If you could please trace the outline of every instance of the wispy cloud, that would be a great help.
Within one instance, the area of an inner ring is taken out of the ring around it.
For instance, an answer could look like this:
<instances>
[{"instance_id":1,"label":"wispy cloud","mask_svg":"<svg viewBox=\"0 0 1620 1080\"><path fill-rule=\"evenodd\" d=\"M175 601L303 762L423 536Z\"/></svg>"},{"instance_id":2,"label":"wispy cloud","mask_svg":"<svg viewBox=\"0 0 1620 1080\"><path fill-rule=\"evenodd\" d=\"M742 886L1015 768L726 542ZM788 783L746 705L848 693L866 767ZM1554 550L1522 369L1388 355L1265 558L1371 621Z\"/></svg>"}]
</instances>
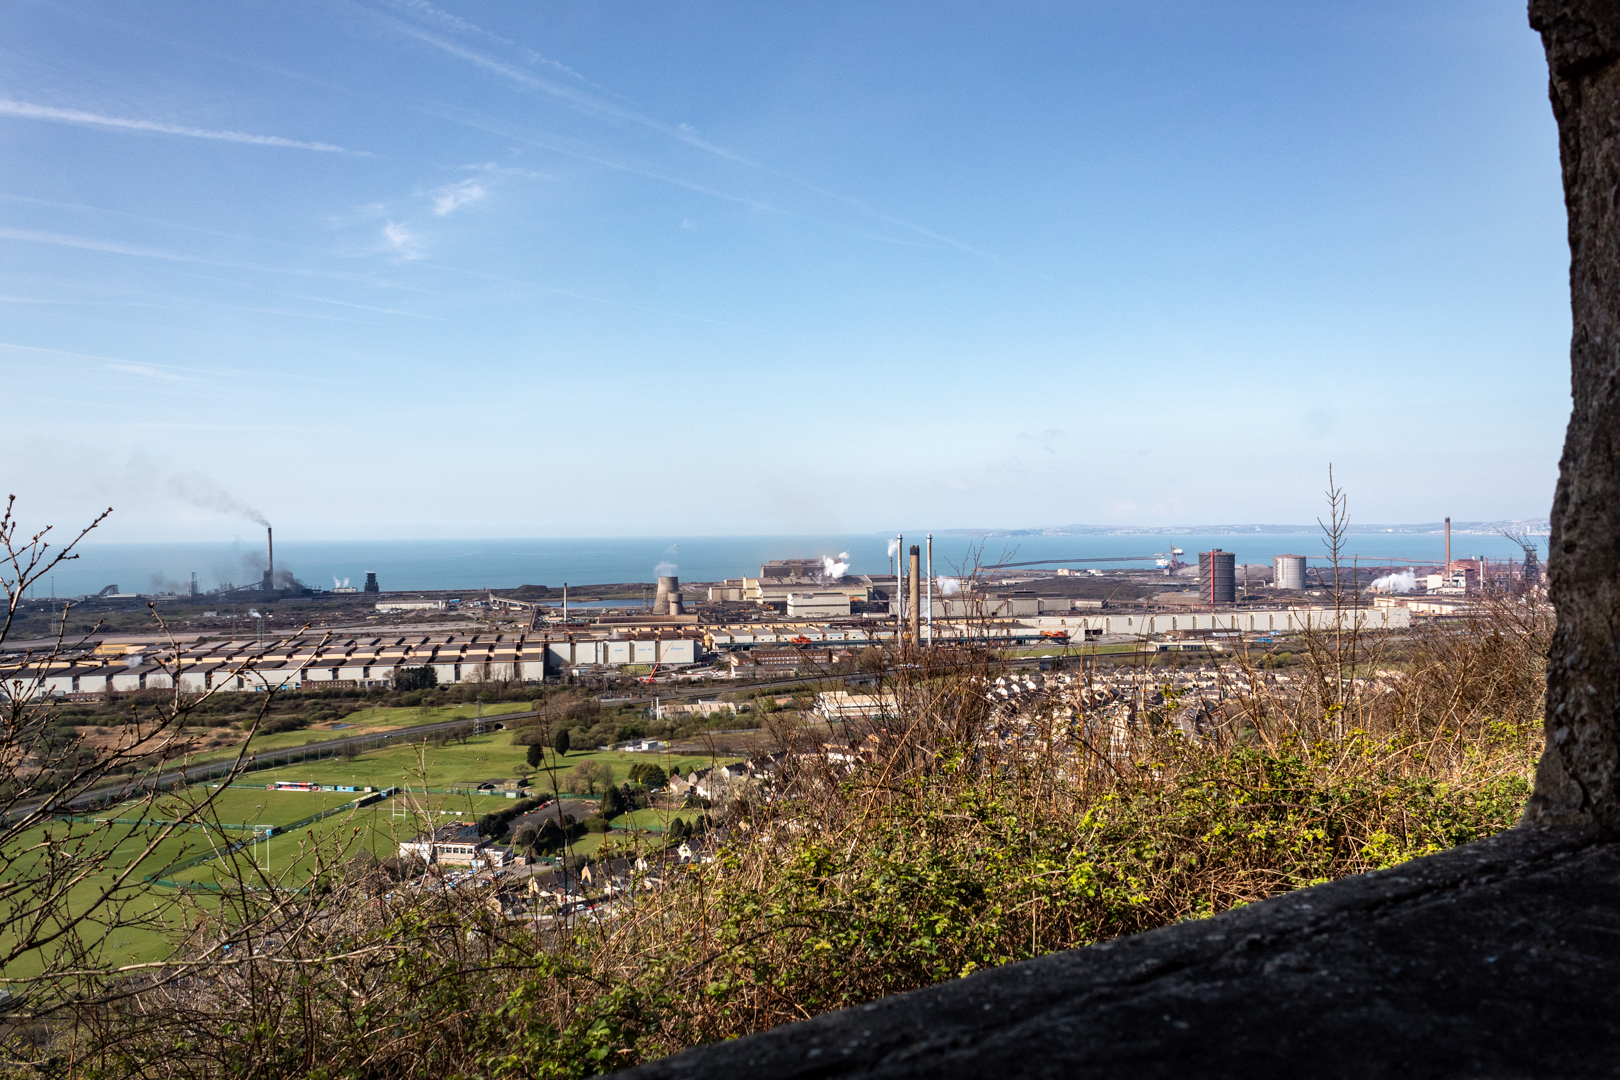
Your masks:
<instances>
[{"instance_id":1,"label":"wispy cloud","mask_svg":"<svg viewBox=\"0 0 1620 1080\"><path fill-rule=\"evenodd\" d=\"M779 178L823 197L838 201L886 224L912 232L938 244L1016 270L1022 270L1001 257L937 231L878 210L861 199L828 189L791 173L769 166L701 137L698 128L686 123L670 124L606 100L594 94L539 77L459 43L395 21L400 32L507 79L523 87L544 93L587 115L640 128L661 135L740 166Z\"/></svg>"},{"instance_id":2,"label":"wispy cloud","mask_svg":"<svg viewBox=\"0 0 1620 1080\"><path fill-rule=\"evenodd\" d=\"M518 50L530 64L546 66L583 82L590 83L583 76L566 65L525 47L510 39L493 33L479 26L443 10L424 0L388 0L396 10L405 11L421 19L459 33L480 37Z\"/></svg>"},{"instance_id":3,"label":"wispy cloud","mask_svg":"<svg viewBox=\"0 0 1620 1080\"><path fill-rule=\"evenodd\" d=\"M50 355L80 360L99 361L102 369L135 375L156 380L178 382L190 382L195 381L162 366L64 350L4 342L0 342L0 349Z\"/></svg>"},{"instance_id":4,"label":"wispy cloud","mask_svg":"<svg viewBox=\"0 0 1620 1080\"><path fill-rule=\"evenodd\" d=\"M0 238L152 259L175 263L200 265L228 269L282 274L332 280L358 282L377 287L392 288L389 283L364 274L228 262L84 237L0 226Z\"/></svg>"},{"instance_id":5,"label":"wispy cloud","mask_svg":"<svg viewBox=\"0 0 1620 1080\"><path fill-rule=\"evenodd\" d=\"M141 131L245 144L299 149L322 152L370 156L368 152L348 150L335 144L294 140L278 136L253 134L229 130L204 129L149 120L108 116L79 110L58 108L0 98L0 115L21 118L122 130Z\"/></svg>"},{"instance_id":6,"label":"wispy cloud","mask_svg":"<svg viewBox=\"0 0 1620 1080\"><path fill-rule=\"evenodd\" d=\"M556 180L555 174L526 169L499 165L493 162L486 163L466 165L459 167L464 171L473 171L504 176L516 176L530 179L549 180Z\"/></svg>"},{"instance_id":7,"label":"wispy cloud","mask_svg":"<svg viewBox=\"0 0 1620 1080\"><path fill-rule=\"evenodd\" d=\"M488 196L488 190L476 180L465 180L441 188L431 194L434 205L434 213L439 216L445 216L463 206L483 200Z\"/></svg>"},{"instance_id":8,"label":"wispy cloud","mask_svg":"<svg viewBox=\"0 0 1620 1080\"><path fill-rule=\"evenodd\" d=\"M292 298L366 311L399 316L443 321L441 317L419 313L331 299L297 294L287 294Z\"/></svg>"},{"instance_id":9,"label":"wispy cloud","mask_svg":"<svg viewBox=\"0 0 1620 1080\"><path fill-rule=\"evenodd\" d=\"M26 230L0 226L0 238L135 256L170 261L198 263L208 263L199 258L108 241L33 230Z\"/></svg>"},{"instance_id":10,"label":"wispy cloud","mask_svg":"<svg viewBox=\"0 0 1620 1080\"><path fill-rule=\"evenodd\" d=\"M176 367L172 365L158 365L46 347L0 342L0 350L11 350L70 358L77 360L100 361L103 368L160 380L194 383L203 380L189 377L193 375L207 378L234 377L261 380L268 375L280 378L303 379L307 381L329 383L334 380L290 372L273 370L260 367L250 370L240 370L223 368L207 369Z\"/></svg>"},{"instance_id":11,"label":"wispy cloud","mask_svg":"<svg viewBox=\"0 0 1620 1080\"><path fill-rule=\"evenodd\" d=\"M104 369L161 381L189 382L194 380L161 369L152 365L140 363L121 361L109 361L103 364Z\"/></svg>"},{"instance_id":12,"label":"wispy cloud","mask_svg":"<svg viewBox=\"0 0 1620 1080\"><path fill-rule=\"evenodd\" d=\"M618 171L640 176L759 211L798 217L796 213L768 203L735 195L654 170L567 146L519 131L485 116L456 109L440 108L433 113L452 122L518 142ZM530 174L548 179L544 174Z\"/></svg>"},{"instance_id":13,"label":"wispy cloud","mask_svg":"<svg viewBox=\"0 0 1620 1080\"><path fill-rule=\"evenodd\" d=\"M70 211L76 213L104 216L156 225L166 229L179 230L236 241L243 241L256 244L277 246L305 251L313 250L307 245L290 241L216 230L154 217L89 205L63 202L0 192L0 201L14 202Z\"/></svg>"},{"instance_id":14,"label":"wispy cloud","mask_svg":"<svg viewBox=\"0 0 1620 1080\"><path fill-rule=\"evenodd\" d=\"M408 260L421 258L420 239L405 226L388 220L383 229L383 233L386 243L399 258Z\"/></svg>"}]
</instances>

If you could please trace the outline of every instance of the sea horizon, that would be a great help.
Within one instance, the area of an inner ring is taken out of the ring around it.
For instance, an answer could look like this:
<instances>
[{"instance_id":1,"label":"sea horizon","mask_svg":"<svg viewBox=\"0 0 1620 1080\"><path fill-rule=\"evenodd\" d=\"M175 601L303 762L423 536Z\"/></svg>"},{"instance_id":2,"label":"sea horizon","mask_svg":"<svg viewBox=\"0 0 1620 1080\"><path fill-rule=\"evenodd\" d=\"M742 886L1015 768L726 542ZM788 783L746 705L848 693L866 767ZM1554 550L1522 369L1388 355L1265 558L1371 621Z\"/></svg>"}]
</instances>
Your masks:
<instances>
[{"instance_id":1,"label":"sea horizon","mask_svg":"<svg viewBox=\"0 0 1620 1080\"><path fill-rule=\"evenodd\" d=\"M757 574L761 564L772 559L821 558L846 563L849 574L890 573L890 533L700 536L414 539L392 540L277 540L276 565L309 587L360 586L371 571L384 592L507 589L524 585L577 586L651 581L662 571L696 583ZM1147 567L1179 547L1183 561L1196 562L1196 551L1218 547L1236 554L1239 562L1268 565L1276 554L1299 554L1315 562L1328 558L1319 526L1141 527L1137 528L1072 526L1022 530L939 530L934 533L934 573L956 576L976 565L1054 559L1097 560L1076 568ZM29 595L67 597L93 594L112 584L129 593L187 592L194 571L201 591L256 581L265 568L265 544L239 539L230 541L86 542L77 549L79 557L56 568ZM1351 525L1344 547L1344 558L1365 563L1443 561L1443 523L1415 525ZM1544 556L1547 542L1532 520L1495 523L1453 522L1453 556L1522 559L1522 549L1493 530L1498 526L1527 536ZM904 534L905 545L924 544L924 533Z\"/></svg>"}]
</instances>

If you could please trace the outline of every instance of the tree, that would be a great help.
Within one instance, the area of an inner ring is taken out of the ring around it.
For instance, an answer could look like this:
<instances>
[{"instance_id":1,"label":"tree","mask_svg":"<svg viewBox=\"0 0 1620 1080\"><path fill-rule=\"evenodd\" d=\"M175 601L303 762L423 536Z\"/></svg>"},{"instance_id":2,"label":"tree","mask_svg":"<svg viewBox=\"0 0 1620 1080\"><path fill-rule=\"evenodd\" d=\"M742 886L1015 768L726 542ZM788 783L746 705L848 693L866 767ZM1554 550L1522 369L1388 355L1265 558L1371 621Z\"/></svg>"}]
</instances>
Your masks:
<instances>
[{"instance_id":1,"label":"tree","mask_svg":"<svg viewBox=\"0 0 1620 1080\"><path fill-rule=\"evenodd\" d=\"M647 788L654 788L664 785L667 780L667 776L662 767L655 762L639 762L631 767L628 774L630 781Z\"/></svg>"},{"instance_id":2,"label":"tree","mask_svg":"<svg viewBox=\"0 0 1620 1080\"><path fill-rule=\"evenodd\" d=\"M398 691L413 691L434 689L437 685L437 672L432 666L423 666L400 668L394 679L394 689Z\"/></svg>"},{"instance_id":3,"label":"tree","mask_svg":"<svg viewBox=\"0 0 1620 1080\"><path fill-rule=\"evenodd\" d=\"M566 839L563 829L554 818L548 818L541 825L532 838L532 845L535 850L546 850L562 846Z\"/></svg>"},{"instance_id":4,"label":"tree","mask_svg":"<svg viewBox=\"0 0 1620 1080\"><path fill-rule=\"evenodd\" d=\"M563 756L567 754L570 748L570 735L568 729L560 729L556 734L553 741L553 748L559 756Z\"/></svg>"},{"instance_id":5,"label":"tree","mask_svg":"<svg viewBox=\"0 0 1620 1080\"><path fill-rule=\"evenodd\" d=\"M602 817L610 819L623 814L626 810L624 797L618 788L610 786L605 790L599 806L599 812Z\"/></svg>"},{"instance_id":6,"label":"tree","mask_svg":"<svg viewBox=\"0 0 1620 1080\"><path fill-rule=\"evenodd\" d=\"M526 759L527 764L531 767L539 767L543 762L545 747L540 743L533 743L527 748Z\"/></svg>"},{"instance_id":7,"label":"tree","mask_svg":"<svg viewBox=\"0 0 1620 1080\"><path fill-rule=\"evenodd\" d=\"M569 790L593 795L600 789L607 786L609 782L608 770L600 762L585 760L576 765L569 775L568 780Z\"/></svg>"}]
</instances>

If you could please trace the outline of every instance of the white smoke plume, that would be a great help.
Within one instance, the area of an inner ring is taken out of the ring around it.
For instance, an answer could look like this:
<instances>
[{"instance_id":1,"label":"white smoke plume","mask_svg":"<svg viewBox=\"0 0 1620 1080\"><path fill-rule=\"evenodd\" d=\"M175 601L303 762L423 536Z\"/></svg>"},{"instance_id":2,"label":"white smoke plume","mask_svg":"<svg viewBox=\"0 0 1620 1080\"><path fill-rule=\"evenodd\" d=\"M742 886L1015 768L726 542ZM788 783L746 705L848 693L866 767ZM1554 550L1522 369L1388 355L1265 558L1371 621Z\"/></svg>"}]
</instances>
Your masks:
<instances>
[{"instance_id":1,"label":"white smoke plume","mask_svg":"<svg viewBox=\"0 0 1620 1080\"><path fill-rule=\"evenodd\" d=\"M899 549L899 544L898 540L892 538L888 541L887 552L887 557L893 557Z\"/></svg>"},{"instance_id":2,"label":"white smoke plume","mask_svg":"<svg viewBox=\"0 0 1620 1080\"><path fill-rule=\"evenodd\" d=\"M1374 592L1397 593L1409 593L1415 591L1417 584L1415 573L1409 570L1404 570L1377 578L1368 585L1369 590Z\"/></svg>"},{"instance_id":3,"label":"white smoke plume","mask_svg":"<svg viewBox=\"0 0 1620 1080\"><path fill-rule=\"evenodd\" d=\"M946 576L939 576L936 580L938 588L942 596L950 596L955 595L961 591L961 583L959 579Z\"/></svg>"},{"instance_id":4,"label":"white smoke plume","mask_svg":"<svg viewBox=\"0 0 1620 1080\"><path fill-rule=\"evenodd\" d=\"M341 580L334 575L334 588L345 588L349 586L350 579L346 577L341 579Z\"/></svg>"},{"instance_id":5,"label":"white smoke plume","mask_svg":"<svg viewBox=\"0 0 1620 1080\"><path fill-rule=\"evenodd\" d=\"M210 478L202 474L193 472L172 475L169 480L170 491L173 496L196 507L230 515L244 517L264 527L269 527L269 523L262 513L231 494Z\"/></svg>"},{"instance_id":6,"label":"white smoke plume","mask_svg":"<svg viewBox=\"0 0 1620 1080\"><path fill-rule=\"evenodd\" d=\"M660 561L655 567L654 570L655 575L660 577L677 575L678 565L670 560Z\"/></svg>"},{"instance_id":7,"label":"white smoke plume","mask_svg":"<svg viewBox=\"0 0 1620 1080\"><path fill-rule=\"evenodd\" d=\"M840 552L836 559L826 556L822 558L824 576L830 580L839 580L848 572L850 565L850 557L848 552Z\"/></svg>"}]
</instances>

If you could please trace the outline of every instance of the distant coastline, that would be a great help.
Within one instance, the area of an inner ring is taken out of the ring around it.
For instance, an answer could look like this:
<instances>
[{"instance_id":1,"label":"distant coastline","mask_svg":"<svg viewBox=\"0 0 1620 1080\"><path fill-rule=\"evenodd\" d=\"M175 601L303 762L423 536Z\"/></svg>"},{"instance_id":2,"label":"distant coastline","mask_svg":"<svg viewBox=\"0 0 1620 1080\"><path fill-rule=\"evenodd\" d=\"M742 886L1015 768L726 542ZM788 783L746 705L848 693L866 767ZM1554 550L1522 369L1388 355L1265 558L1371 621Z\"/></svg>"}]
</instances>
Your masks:
<instances>
[{"instance_id":1,"label":"distant coastline","mask_svg":"<svg viewBox=\"0 0 1620 1080\"><path fill-rule=\"evenodd\" d=\"M937 531L935 535L958 537L1198 535L1204 536L1239 535L1293 535L1321 533L1320 524L1251 524L1212 524L1160 526L1102 526L1079 524L1018 529L950 529ZM1549 519L1508 519L1499 521L1452 521L1452 535L1498 535L1502 531L1531 536L1547 536L1550 532ZM1412 524L1361 524L1352 522L1346 531L1353 535L1433 535L1444 533L1444 521Z\"/></svg>"}]
</instances>

